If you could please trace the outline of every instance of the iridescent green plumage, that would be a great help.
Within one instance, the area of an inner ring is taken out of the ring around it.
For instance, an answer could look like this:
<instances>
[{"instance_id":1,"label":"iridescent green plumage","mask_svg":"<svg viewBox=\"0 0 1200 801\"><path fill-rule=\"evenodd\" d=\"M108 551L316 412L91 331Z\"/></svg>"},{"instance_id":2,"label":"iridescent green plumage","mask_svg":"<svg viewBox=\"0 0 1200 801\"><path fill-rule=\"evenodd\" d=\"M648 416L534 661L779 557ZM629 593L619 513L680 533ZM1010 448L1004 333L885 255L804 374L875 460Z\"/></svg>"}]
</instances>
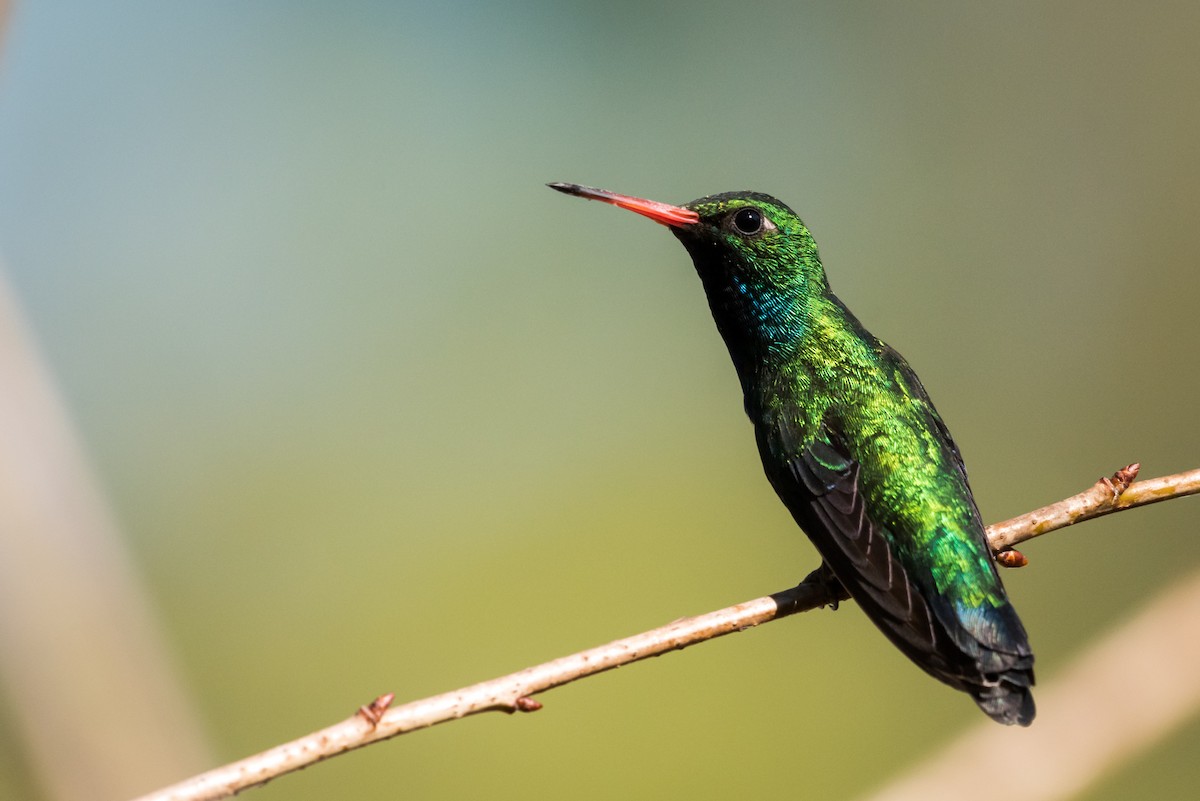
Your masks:
<instances>
[{"instance_id":1,"label":"iridescent green plumage","mask_svg":"<svg viewBox=\"0 0 1200 801\"><path fill-rule=\"evenodd\" d=\"M741 192L711 196L677 207L568 184L551 184L561 191L613 203L669 225L691 254L717 324L738 373L768 479L842 585L886 635L917 664L937 678L972 695L983 710L999 722L1027 725L1034 717L1032 654L1023 628L1001 585L957 448L918 379L900 355L871 335L829 290L815 242L799 218L787 206L764 194Z\"/></svg>"}]
</instances>

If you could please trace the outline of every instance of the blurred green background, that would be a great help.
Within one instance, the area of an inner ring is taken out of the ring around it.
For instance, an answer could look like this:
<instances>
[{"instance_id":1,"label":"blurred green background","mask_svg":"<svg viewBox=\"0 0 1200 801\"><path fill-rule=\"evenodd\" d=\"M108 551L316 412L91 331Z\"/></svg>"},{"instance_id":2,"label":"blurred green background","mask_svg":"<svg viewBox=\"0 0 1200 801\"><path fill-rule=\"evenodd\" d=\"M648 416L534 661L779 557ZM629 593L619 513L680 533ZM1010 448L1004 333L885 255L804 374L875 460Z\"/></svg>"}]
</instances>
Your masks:
<instances>
[{"instance_id":1,"label":"blurred green background","mask_svg":"<svg viewBox=\"0 0 1200 801\"><path fill-rule=\"evenodd\" d=\"M733 372L686 254L664 230L633 215L555 195L543 182L569 180L673 202L735 188L771 192L796 208L817 236L834 289L872 330L908 356L963 447L984 518L995 521L1073 493L1131 460L1151 476L1197 467L1200 130L1200 6L1113 3L691 3L17 3L0 62L0 244L10 280L129 540L217 760L238 758L339 719L381 691L412 700L794 584L817 560L763 478ZM800 617L554 691L536 716L485 716L415 734L276 781L246 798L757 798L793 793L847 800L872 789L980 719L972 702L913 669L852 607ZM1101 520L1030 545L1031 568L1004 574L1034 642L1042 682L1163 586L1197 569L1196 502L1184 500ZM1200 724L1197 720L1087 793L1086 799L1165 798L1200 783ZM0 694L0 789L43 798Z\"/></svg>"}]
</instances>

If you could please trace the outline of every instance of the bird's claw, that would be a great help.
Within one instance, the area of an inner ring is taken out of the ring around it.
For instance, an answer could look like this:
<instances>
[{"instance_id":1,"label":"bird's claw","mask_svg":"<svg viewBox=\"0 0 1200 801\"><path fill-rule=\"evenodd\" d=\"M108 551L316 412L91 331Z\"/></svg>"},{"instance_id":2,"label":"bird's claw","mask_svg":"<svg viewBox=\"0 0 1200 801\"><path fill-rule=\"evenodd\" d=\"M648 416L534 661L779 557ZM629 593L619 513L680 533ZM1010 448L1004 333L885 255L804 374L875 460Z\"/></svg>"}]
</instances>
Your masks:
<instances>
[{"instance_id":1,"label":"bird's claw","mask_svg":"<svg viewBox=\"0 0 1200 801\"><path fill-rule=\"evenodd\" d=\"M805 582L813 582L820 586L829 601L822 606L827 606L833 611L837 611L840 605L841 600L850 597L836 576L826 563L822 562L821 566L807 576Z\"/></svg>"}]
</instances>

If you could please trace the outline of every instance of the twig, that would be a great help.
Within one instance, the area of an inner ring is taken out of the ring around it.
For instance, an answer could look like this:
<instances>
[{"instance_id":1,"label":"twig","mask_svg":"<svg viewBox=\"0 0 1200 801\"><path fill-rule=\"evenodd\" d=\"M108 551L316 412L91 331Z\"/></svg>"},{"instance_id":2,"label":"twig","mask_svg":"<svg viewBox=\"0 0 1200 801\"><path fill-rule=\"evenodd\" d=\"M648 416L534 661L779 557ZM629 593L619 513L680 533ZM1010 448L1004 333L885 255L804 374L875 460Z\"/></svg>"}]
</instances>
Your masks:
<instances>
[{"instance_id":1,"label":"twig","mask_svg":"<svg viewBox=\"0 0 1200 801\"><path fill-rule=\"evenodd\" d=\"M1110 478L1102 478L1086 491L1048 506L989 527L988 536L994 550L1001 551L1027 539L1086 520L1135 507L1200 493L1200 468L1168 476L1132 483L1140 468L1140 464L1134 463L1118 471Z\"/></svg>"},{"instance_id":2,"label":"twig","mask_svg":"<svg viewBox=\"0 0 1200 801\"><path fill-rule=\"evenodd\" d=\"M142 797L135 801L208 801L221 798L346 751L429 726L486 711L534 711L541 707L530 696L587 676L838 601L817 570L795 588L699 616L681 619L665 626L468 687L388 709L389 697L377 699L348 719L298 739ZM997 553L1006 553L1017 543L1085 519L1175 497L1200 493L1200 469L1130 485L1138 466L1132 464L1077 496L988 528L989 542Z\"/></svg>"}]
</instances>

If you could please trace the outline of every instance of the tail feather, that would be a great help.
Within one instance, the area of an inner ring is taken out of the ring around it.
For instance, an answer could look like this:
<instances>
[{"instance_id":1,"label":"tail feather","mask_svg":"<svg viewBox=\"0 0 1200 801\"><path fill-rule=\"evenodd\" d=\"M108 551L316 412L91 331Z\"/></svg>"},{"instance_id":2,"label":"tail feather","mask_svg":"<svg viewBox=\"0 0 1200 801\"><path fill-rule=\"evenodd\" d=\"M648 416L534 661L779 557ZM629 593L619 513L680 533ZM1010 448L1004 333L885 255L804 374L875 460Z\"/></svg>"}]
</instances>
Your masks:
<instances>
[{"instance_id":1,"label":"tail feather","mask_svg":"<svg viewBox=\"0 0 1200 801\"><path fill-rule=\"evenodd\" d=\"M994 720L1002 724L1028 726L1034 719L1036 712L1034 700L1028 683L1021 683L1021 679L1032 683L1032 673L1003 677L995 685L983 688L972 694L974 699L981 710Z\"/></svg>"}]
</instances>

